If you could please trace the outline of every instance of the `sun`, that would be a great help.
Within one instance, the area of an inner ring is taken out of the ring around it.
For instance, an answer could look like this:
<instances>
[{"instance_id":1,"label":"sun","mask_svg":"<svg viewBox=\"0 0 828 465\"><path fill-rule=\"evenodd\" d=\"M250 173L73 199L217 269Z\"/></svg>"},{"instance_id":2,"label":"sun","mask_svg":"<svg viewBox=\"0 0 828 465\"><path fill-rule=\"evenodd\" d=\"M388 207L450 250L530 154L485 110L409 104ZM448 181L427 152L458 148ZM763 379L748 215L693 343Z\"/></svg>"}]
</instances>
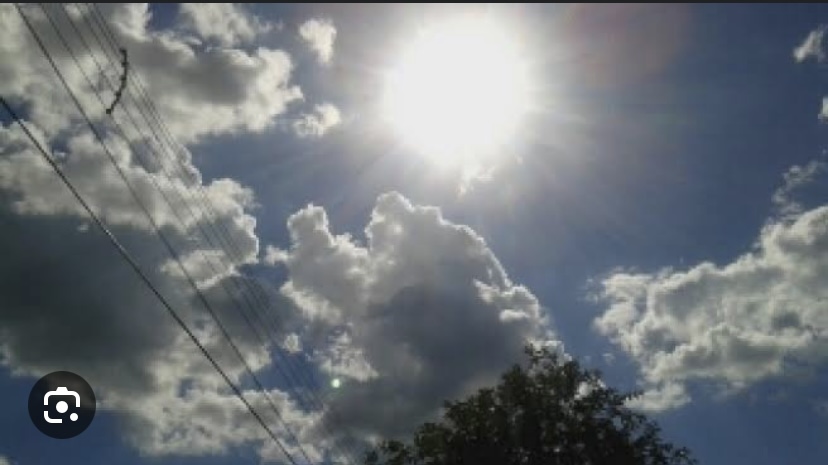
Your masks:
<instances>
[{"instance_id":1,"label":"sun","mask_svg":"<svg viewBox=\"0 0 828 465\"><path fill-rule=\"evenodd\" d=\"M399 56L399 62L387 75L383 103L383 114L404 143L430 159L443 165L468 166L498 155L508 141L515 135L528 104L526 66L520 50L510 35L488 18L468 17L424 29Z\"/></svg>"}]
</instances>

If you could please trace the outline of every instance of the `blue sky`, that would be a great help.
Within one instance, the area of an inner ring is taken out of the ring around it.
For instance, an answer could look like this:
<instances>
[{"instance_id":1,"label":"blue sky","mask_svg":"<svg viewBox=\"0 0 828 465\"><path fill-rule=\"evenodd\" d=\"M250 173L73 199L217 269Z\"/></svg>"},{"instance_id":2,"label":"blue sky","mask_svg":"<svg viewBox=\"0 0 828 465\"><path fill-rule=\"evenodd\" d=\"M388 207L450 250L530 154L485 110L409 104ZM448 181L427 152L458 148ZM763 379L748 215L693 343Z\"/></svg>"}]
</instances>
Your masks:
<instances>
[{"instance_id":1,"label":"blue sky","mask_svg":"<svg viewBox=\"0 0 828 465\"><path fill-rule=\"evenodd\" d=\"M182 163L202 179L167 188L169 193L205 191L242 256L218 256L229 268L210 269L195 256L206 249L191 224L180 225L148 183L164 174L135 155L146 140L136 133L120 145L77 70L35 7L24 8L102 128L116 153L197 280L230 327L244 354L314 453L324 454L331 418L299 407L274 369L283 356L327 385L336 378L343 387L323 391L356 436L399 434L435 412L441 401L489 381L516 360L523 340L560 341L567 353L604 372L610 385L648 392L638 406L655 416L668 438L689 447L701 463L822 463L828 456L828 374L825 370L828 306L819 280L828 274L826 162L822 99L827 92L821 25L828 22L825 5L576 6L437 6L269 5L194 7L133 5L102 8L174 135L191 153ZM282 460L203 361L79 211L4 114L0 136L0 216L9 250L0 287L0 393L6 401L0 423L0 457L13 464L110 462L144 464L232 463ZM460 166L443 167L434 157L404 143L379 111L386 77L421 31L469 14L484 15L518 44L528 67L531 100L516 134L477 159L491 175L463 181ZM3 6L0 90L66 159L66 170L115 232L203 336L234 379L249 389L253 385L204 314L84 127L13 8ZM24 399L40 374L65 368L85 375L102 399L97 418L82 436L61 442L41 435L28 420ZM235 272L266 287L280 323L274 344L262 349L219 288ZM85 69L95 76L92 54L85 55ZM31 278L51 291L35 293ZM80 26L85 11L71 9Z\"/></svg>"}]
</instances>

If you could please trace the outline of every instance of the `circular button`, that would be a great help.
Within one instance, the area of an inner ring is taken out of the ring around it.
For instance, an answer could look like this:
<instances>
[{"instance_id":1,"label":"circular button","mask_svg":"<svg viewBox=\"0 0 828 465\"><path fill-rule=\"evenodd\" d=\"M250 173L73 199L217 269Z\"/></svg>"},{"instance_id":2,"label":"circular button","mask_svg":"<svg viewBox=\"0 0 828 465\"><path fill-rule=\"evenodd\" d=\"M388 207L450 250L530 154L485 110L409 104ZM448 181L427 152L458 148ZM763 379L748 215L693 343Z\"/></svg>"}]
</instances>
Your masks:
<instances>
[{"instance_id":1,"label":"circular button","mask_svg":"<svg viewBox=\"0 0 828 465\"><path fill-rule=\"evenodd\" d=\"M28 407L31 420L37 429L48 436L58 439L66 439L74 437L86 430L94 418L96 409L96 401L94 393L90 385L79 375L66 371L59 371L48 374L36 382L30 393Z\"/></svg>"}]
</instances>

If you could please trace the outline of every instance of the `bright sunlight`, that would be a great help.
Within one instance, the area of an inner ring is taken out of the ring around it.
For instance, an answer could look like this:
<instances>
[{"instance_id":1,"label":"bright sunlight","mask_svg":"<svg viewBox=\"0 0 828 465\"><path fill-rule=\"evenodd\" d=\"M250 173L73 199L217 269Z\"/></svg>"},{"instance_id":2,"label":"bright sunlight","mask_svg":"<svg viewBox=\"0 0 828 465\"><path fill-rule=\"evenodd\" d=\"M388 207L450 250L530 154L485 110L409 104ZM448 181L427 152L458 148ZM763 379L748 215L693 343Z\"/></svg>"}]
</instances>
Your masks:
<instances>
[{"instance_id":1,"label":"bright sunlight","mask_svg":"<svg viewBox=\"0 0 828 465\"><path fill-rule=\"evenodd\" d=\"M518 48L507 32L496 27L490 20L479 18L467 18L423 30L400 56L400 62L389 74L386 84L384 104L384 115L405 143L439 164L466 167L479 163L480 159L498 155L502 147L513 135L527 106L527 83L525 66Z\"/></svg>"}]
</instances>

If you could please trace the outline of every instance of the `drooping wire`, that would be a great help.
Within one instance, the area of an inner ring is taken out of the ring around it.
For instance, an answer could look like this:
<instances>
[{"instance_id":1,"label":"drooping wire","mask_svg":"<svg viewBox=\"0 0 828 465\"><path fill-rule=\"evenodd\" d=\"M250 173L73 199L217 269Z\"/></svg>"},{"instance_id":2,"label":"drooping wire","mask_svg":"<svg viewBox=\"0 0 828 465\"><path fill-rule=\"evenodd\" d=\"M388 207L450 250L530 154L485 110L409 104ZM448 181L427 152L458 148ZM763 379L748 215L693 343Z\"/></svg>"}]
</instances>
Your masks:
<instances>
[{"instance_id":1,"label":"drooping wire","mask_svg":"<svg viewBox=\"0 0 828 465\"><path fill-rule=\"evenodd\" d=\"M74 22L64 8L64 12L73 27L84 45L91 54L93 59L98 67L99 71L103 74L103 70L102 67L83 36L83 35L77 28ZM261 315L253 310L253 306L244 291L244 290L239 289L238 281L234 279L230 280L236 285L237 289L246 302L251 311L258 319L262 328L266 328L268 325L266 321L261 318ZM267 346L265 342L259 334L256 328L244 312L242 314L248 326L261 344L266 347ZM295 375L286 373L281 364L276 364L276 368L284 379L295 385L299 384L295 379ZM146 135L140 130L128 107L122 105L122 107L132 123L132 124L135 129L144 139L148 139ZM228 289L227 288L224 280L219 280L220 284L229 298L235 302L237 306L241 306L237 300L237 296ZM211 247L215 248L215 246L199 221L194 221L200 231L202 236L209 242ZM195 219L195 215L192 211L189 204L183 200L183 194L181 194L180 189L175 189L179 191L179 203L185 205L189 211L191 218ZM198 250L197 252L202 256L203 261L209 265L217 273L216 269L209 258L205 257L202 251ZM310 410L306 401L305 396L299 395L297 397L305 410ZM124 139L129 143L128 138L115 118L113 121ZM94 89L94 86L76 59L76 64L87 79L87 84ZM148 145L164 171L167 171L166 165L161 162L158 154ZM311 396L316 399L317 408L323 408L321 403L312 392L303 392L307 395ZM161 189L161 193L167 203L174 212L175 208L166 196L165 192ZM265 331L271 341L274 345L278 345L278 344L269 332ZM291 373L293 373L289 367L289 363L286 359L286 369ZM351 461L353 461L353 451L349 451L349 455L351 455ZM281 354L282 353L277 352L277 357L284 359ZM69 46L69 52L74 58L74 54ZM146 115L141 111L141 113L147 121ZM323 425L326 430L328 429L328 424ZM103 105L102 98L99 98L99 102ZM53 27L57 28L53 21ZM98 45L101 46L100 41L98 41ZM167 173L171 177L175 176ZM310 383L305 382L308 386ZM104 77L108 80L108 76ZM334 437L332 433L330 437ZM109 85L112 85L111 80ZM142 110L139 106L139 110ZM208 202L207 205L211 205ZM246 281L245 284L249 284Z\"/></svg>"},{"instance_id":2,"label":"drooping wire","mask_svg":"<svg viewBox=\"0 0 828 465\"><path fill-rule=\"evenodd\" d=\"M163 122L159 117L153 103L151 99L148 98L141 87L140 77L136 75L135 76L134 84L138 87L140 93L144 93L143 97L152 117L156 122L156 125L161 128L161 132L165 137L168 140L167 145L173 148L173 152L178 144L175 143L167 128L165 126ZM265 303L262 304L262 300L263 298L258 290L249 288L250 283L245 280L243 282L248 289L248 293L249 292L261 303L266 309L268 306L265 298ZM118 50L120 47L120 45L111 42L115 40L110 29L106 35L110 43L110 47L114 50ZM102 15L99 11L96 12L99 18L95 18L99 25L99 29L100 27L103 33L105 26L108 31L108 27L104 21ZM307 385L316 385L318 391L318 383L311 377L309 383L307 379L303 382ZM149 125L152 126L152 121L148 118L146 116L142 109L138 106L139 110ZM151 129L156 140L161 144L157 134L154 129ZM334 420L337 420L337 416L335 411L332 408L330 412L334 418ZM96 5L91 5L91 7L87 7L90 12L92 7L93 8L97 9ZM213 208L207 200L206 206L211 209ZM225 239L232 245L234 245L233 240ZM314 396L320 405L323 403L314 395ZM180 163L181 158L173 156L173 159L177 159ZM94 28L93 28L89 24L90 30L94 33ZM99 44L104 50L106 52L104 47L99 40ZM222 224L219 222L216 223L224 229ZM263 312L266 314L270 315L270 312ZM259 319L261 318L260 315L256 314ZM247 300L246 296L242 294L245 298ZM271 322L271 326L275 323ZM107 55L108 59L110 57ZM97 37L97 34L94 35Z\"/></svg>"},{"instance_id":3,"label":"drooping wire","mask_svg":"<svg viewBox=\"0 0 828 465\"><path fill-rule=\"evenodd\" d=\"M81 40L85 45L90 52L91 55L102 74L108 79L108 78L103 71L101 66L97 59L97 57L91 52L91 48L86 43L85 38L84 38L82 33L77 29L77 27L72 20L70 15L65 11L65 6L63 10L70 22L70 23L75 30ZM277 369L282 373L283 378L291 380L292 383L297 384L299 384L294 381L292 375L289 379L289 376L285 374L280 365L277 365ZM250 323L249 319L245 318L248 324L251 328L251 329L257 337L262 344L263 345L265 345L264 340L263 342L261 338L256 331L255 327L253 327ZM126 112L133 124L133 127L135 127L136 131L141 132L137 124L129 111L127 110ZM243 281L247 286L249 292L262 292L258 289L254 288L250 288L251 283L245 280L246 281ZM215 247L210 240L209 237L203 229L201 229L201 224L199 223L198 222L199 228L202 232L202 235L210 242L212 247ZM95 36L95 37L98 42L99 46L101 46L104 52L106 52L105 48L101 44L99 39L98 39L94 29L87 23L90 27L91 31ZM322 405L317 396L313 395L313 394L312 390L311 392L306 392L306 394L308 394L312 395L313 399L315 399L320 407ZM222 287L225 287L225 290L231 298L231 299L235 300L236 296L229 292L224 285L224 282L222 282ZM265 326L267 326L266 322L261 320L261 316L258 314L254 312L254 313L260 321ZM142 115L147 120L146 114L142 111L144 110L139 106L136 108L138 108ZM303 400L302 396L298 396L300 397L298 398L303 405L304 408L307 409ZM249 306L250 304L249 300L247 300L247 296L242 293L242 295L245 299L247 302ZM276 345L278 345L271 335L270 340ZM306 385L315 384L317 383L313 382L315 383L308 383L307 381L303 381ZM91 83L87 77L87 81L90 85L90 87L94 87ZM163 190L161 192L163 197L167 198ZM164 169L166 172L166 166L162 163L161 165ZM174 206L173 208L170 201L166 202L171 205L170 206L174 211ZM236 286L238 287L238 281L237 283L235 279L233 281ZM330 413L334 414L336 413L332 408L330 412ZM115 120L115 122L116 126L120 128L120 127L117 122L117 120ZM158 141L158 137L153 130L154 135L156 138ZM82 67L80 67L79 63L76 62L76 63L82 71ZM204 261L210 263L210 261L205 258ZM281 359L281 354L277 352L277 354ZM151 100L150 99L147 103L152 104ZM189 205L184 202L181 202L186 204L188 208L189 211ZM327 428L328 424L324 424L326 430ZM146 135L142 134L142 135L146 140ZM122 131L122 134L126 140L126 136L125 136ZM151 125L151 121L147 121L150 125ZM207 206L211 206L208 201ZM304 372L300 370L299 370L300 374ZM191 214L192 216L192 210L190 210ZM271 323L271 327L273 325L272 321ZM266 333L269 335L270 337L270 333ZM350 453L353 454L352 450ZM117 48L120 50L120 47ZM216 269L213 266L214 270ZM238 301L235 302L238 304ZM289 365L289 361L287 361L288 363ZM84 19L86 19L85 16ZM107 58L109 58L108 55ZM126 108L128 107L123 107ZM160 140L159 143L160 145ZM268 313L270 312L265 312Z\"/></svg>"},{"instance_id":4,"label":"drooping wire","mask_svg":"<svg viewBox=\"0 0 828 465\"><path fill-rule=\"evenodd\" d=\"M262 393L279 421L283 425L286 432L296 444L308 463L313 463L297 438L287 425L268 392L258 379L213 308L184 265L180 257L147 208L142 201L105 142L102 136L91 120L71 88L26 14L23 11L19 4L14 4L18 12L47 60L96 138L119 175L126 185L131 195L149 222L152 228L176 263L179 269L193 288L199 300L208 312L234 352L244 366L248 374ZM268 426L269 435L277 442L280 449L291 462L296 463L285 447L272 432ZM233 384L235 391L242 392ZM256 418L262 418L256 413Z\"/></svg>"},{"instance_id":5,"label":"drooping wire","mask_svg":"<svg viewBox=\"0 0 828 465\"><path fill-rule=\"evenodd\" d=\"M169 314L196 346L212 366L269 436L273 439L292 464L297 465L280 441L263 419L243 395L240 389L230 378L179 315L172 306L143 271L136 261L114 235L86 201L72 183L18 115L9 104L4 97L0 95L0 103L18 125L75 198L81 205L91 219L104 234L119 254L165 308Z\"/></svg>"},{"instance_id":6,"label":"drooping wire","mask_svg":"<svg viewBox=\"0 0 828 465\"><path fill-rule=\"evenodd\" d=\"M229 279L237 288L237 289L248 305L248 306L259 321L261 325L261 327L266 328L269 322L271 327L274 327L274 323L272 321L268 322L267 320L262 319L262 317L259 313L252 310L254 307L248 298L247 294L244 293L244 290L239 289L238 279ZM295 374L289 374L285 372L280 364L276 364L277 370L281 373L283 378L295 385L301 384L295 380ZM245 317L246 322L256 336L262 345L266 345L256 330L255 324L254 326L250 321L244 312L242 312L242 316ZM317 408L321 409L324 405L315 394L311 391L302 390L303 393L316 401ZM256 294L256 290L250 287L250 283L246 280L241 280L247 290L249 294L256 296L256 301L262 297ZM127 107L123 107L126 111L127 115L133 123L133 127L141 134L143 138L148 139L144 133L139 129ZM96 33L93 27L87 21L87 24L89 27L100 47L106 52L106 51ZM286 359L282 356L280 352L276 352L277 356L285 361L285 367L289 373L293 373L293 370L290 369L290 361ZM202 228L200 223L197 223L199 228L206 240L210 243L211 247L215 247L209 237L206 233ZM72 18L68 14L70 22L83 42L86 40L83 38L83 34L78 31L77 27L71 19ZM150 126L151 127L152 123L146 115L141 107L137 106L138 110ZM215 210L212 210L212 206L208 200L204 199L203 190L197 191L202 194L202 197L205 202L206 206L209 207L213 214L215 214ZM309 410L302 395L297 394L297 398L306 410ZM231 293L225 287L225 290L232 300L236 301L237 305L238 305L235 294ZM268 306L265 299L263 306L266 308L262 312L275 319L266 309ZM273 344L278 346L278 344L270 333L266 331L266 333ZM151 130L156 140L163 147L162 143L159 138L156 132L151 128ZM318 386L318 384L314 382L308 382L306 378L305 380L301 381L307 386L316 385ZM102 74L104 74L101 66L96 57L92 54L94 60L98 66ZM354 455L353 450L349 450L347 454L351 456L351 462L357 461L353 459ZM215 267L211 264L211 260L204 258L205 262L207 262L215 271ZM166 164L160 163L159 159L159 164L166 173ZM112 44L113 49L119 49L122 47ZM181 159L173 156L173 160L177 159L181 164ZM152 105L152 100L147 100L148 105ZM335 415L334 411L331 407L330 413ZM323 425L327 430L328 428L327 422ZM185 202L181 202L187 205L189 211L189 205ZM106 57L111 60L111 58L105 53ZM86 43L86 48L91 50ZM167 133L167 137L170 137L168 131ZM133 95L133 99L137 101L137 100ZM158 119L155 115L153 119ZM300 368L299 373L303 373ZM332 433L330 437L335 437ZM163 122L159 120L156 120L162 123L163 125ZM340 444L337 448L342 447ZM173 145L169 141L168 144ZM192 210L190 210L191 216L192 214ZM108 81L108 76L105 76L107 79ZM216 222L220 225L222 223ZM232 241L229 242L233 245ZM224 284L222 281L222 287ZM117 126L117 120L116 123Z\"/></svg>"}]
</instances>

